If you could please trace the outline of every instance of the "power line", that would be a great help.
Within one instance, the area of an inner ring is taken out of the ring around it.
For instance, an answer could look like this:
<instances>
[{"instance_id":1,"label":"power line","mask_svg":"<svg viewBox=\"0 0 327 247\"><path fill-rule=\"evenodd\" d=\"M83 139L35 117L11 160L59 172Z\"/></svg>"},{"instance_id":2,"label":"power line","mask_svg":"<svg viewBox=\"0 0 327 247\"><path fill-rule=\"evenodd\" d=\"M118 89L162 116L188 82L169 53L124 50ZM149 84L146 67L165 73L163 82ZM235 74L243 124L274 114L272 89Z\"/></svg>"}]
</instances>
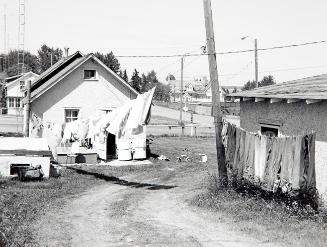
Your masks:
<instances>
[{"instance_id":1,"label":"power line","mask_svg":"<svg viewBox=\"0 0 327 247\"><path fill-rule=\"evenodd\" d=\"M119 55L114 57L123 58L169 58L173 57L194 56L204 56L211 55L213 54L205 53L195 53L191 54L184 54L164 55ZM327 40L322 40L320 41L307 42L298 44L283 45L264 48L259 48L256 50L261 51L274 50L279 49L295 47L311 45L319 44L327 42ZM253 49L248 49L246 50L239 50L233 51L217 52L214 54L219 55L235 54L252 52L255 50Z\"/></svg>"}]
</instances>

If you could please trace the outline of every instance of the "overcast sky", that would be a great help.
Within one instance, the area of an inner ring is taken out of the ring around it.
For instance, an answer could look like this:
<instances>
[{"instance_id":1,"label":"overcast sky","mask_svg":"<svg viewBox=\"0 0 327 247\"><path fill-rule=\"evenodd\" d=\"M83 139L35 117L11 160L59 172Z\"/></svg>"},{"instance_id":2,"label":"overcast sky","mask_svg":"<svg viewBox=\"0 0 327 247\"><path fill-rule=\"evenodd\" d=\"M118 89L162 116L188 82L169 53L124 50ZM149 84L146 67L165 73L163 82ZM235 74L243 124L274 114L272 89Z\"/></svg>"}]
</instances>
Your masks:
<instances>
[{"instance_id":1,"label":"overcast sky","mask_svg":"<svg viewBox=\"0 0 327 247\"><path fill-rule=\"evenodd\" d=\"M205 33L202 0L66 0L26 0L26 21L25 44L26 49L34 53L44 43L56 47L70 47L70 53L79 50L84 54L97 51L106 52L113 51L115 55L167 55L189 53L201 53L200 47L205 44ZM216 47L217 52L234 50L253 49L253 39L257 37L259 48L323 40L327 39L326 27L327 19L326 11L327 7L326 0L212 0L212 6ZM327 43L316 45L278 50L259 52L259 78L271 74L280 82L325 73L327 69ZM254 80L254 53L222 55L217 57L218 61L219 79L222 85L242 85L248 80ZM180 78L180 58L118 58L122 68L126 68L130 77L134 68L142 72L147 72L153 68L158 74L160 79L164 79L169 72ZM0 0L1 17L0 50L4 50L3 31L4 23L3 18L4 4L7 10L7 29L9 48L13 49L17 48L18 21L18 0ZM186 57L184 77L208 76L208 66L207 57ZM248 35L251 37L242 41L240 37Z\"/></svg>"}]
</instances>

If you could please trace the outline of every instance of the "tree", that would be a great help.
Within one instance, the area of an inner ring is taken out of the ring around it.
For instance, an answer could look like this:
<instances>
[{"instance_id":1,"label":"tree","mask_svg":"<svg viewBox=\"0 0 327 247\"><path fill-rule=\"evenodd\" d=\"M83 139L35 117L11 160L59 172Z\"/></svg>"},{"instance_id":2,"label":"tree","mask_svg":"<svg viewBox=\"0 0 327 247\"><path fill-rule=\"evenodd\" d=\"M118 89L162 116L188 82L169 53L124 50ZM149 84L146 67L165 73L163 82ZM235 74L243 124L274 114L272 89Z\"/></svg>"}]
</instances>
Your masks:
<instances>
[{"instance_id":1,"label":"tree","mask_svg":"<svg viewBox=\"0 0 327 247\"><path fill-rule=\"evenodd\" d=\"M158 82L156 86L155 93L154 91L154 96L153 96L155 100L167 102L171 101L170 100L170 87L169 85Z\"/></svg>"},{"instance_id":2,"label":"tree","mask_svg":"<svg viewBox=\"0 0 327 247\"><path fill-rule=\"evenodd\" d=\"M258 83L260 85L258 85L259 87L271 85L276 84L276 83L273 76L271 75L267 75L269 76L264 76L262 80Z\"/></svg>"},{"instance_id":3,"label":"tree","mask_svg":"<svg viewBox=\"0 0 327 247\"><path fill-rule=\"evenodd\" d=\"M242 91L254 89L256 85L256 82L254 81L250 81L246 82L242 89Z\"/></svg>"},{"instance_id":4,"label":"tree","mask_svg":"<svg viewBox=\"0 0 327 247\"><path fill-rule=\"evenodd\" d=\"M128 82L128 76L126 70L126 68L123 73L123 77L122 77L124 81Z\"/></svg>"},{"instance_id":5,"label":"tree","mask_svg":"<svg viewBox=\"0 0 327 247\"><path fill-rule=\"evenodd\" d=\"M276 83L273 76L271 75L267 76L264 76L262 80L258 82L258 87L260 87L276 84ZM255 87L255 81L249 81L243 86L242 91L254 89Z\"/></svg>"},{"instance_id":6,"label":"tree","mask_svg":"<svg viewBox=\"0 0 327 247\"><path fill-rule=\"evenodd\" d=\"M107 53L108 54L104 54L97 52L94 55L108 67L114 72L117 74L119 74L120 68L120 63L119 63L117 58L114 56L113 52Z\"/></svg>"},{"instance_id":7,"label":"tree","mask_svg":"<svg viewBox=\"0 0 327 247\"><path fill-rule=\"evenodd\" d=\"M18 74L18 50L10 50L7 55L6 57L7 61L7 67L5 71L9 77L13 76ZM24 71L27 72L31 71L35 73L39 73L39 62L37 56L34 55L27 51L24 51Z\"/></svg>"},{"instance_id":8,"label":"tree","mask_svg":"<svg viewBox=\"0 0 327 247\"><path fill-rule=\"evenodd\" d=\"M175 76L169 73L166 78L165 80L168 81L172 80L176 80Z\"/></svg>"},{"instance_id":9,"label":"tree","mask_svg":"<svg viewBox=\"0 0 327 247\"><path fill-rule=\"evenodd\" d=\"M61 58L62 60L63 52L60 48L52 48L45 44L43 44L40 49L39 48L37 52L38 54L38 58L40 66L40 73L44 72L46 70L51 67L51 63L53 65L59 61ZM52 62L51 60L52 58Z\"/></svg>"},{"instance_id":10,"label":"tree","mask_svg":"<svg viewBox=\"0 0 327 247\"><path fill-rule=\"evenodd\" d=\"M139 75L139 73L135 68L132 76L131 79L131 85L136 91L141 92L142 83L142 79Z\"/></svg>"},{"instance_id":11,"label":"tree","mask_svg":"<svg viewBox=\"0 0 327 247\"><path fill-rule=\"evenodd\" d=\"M141 92L145 92L149 90L148 89L152 88L151 87L149 84L149 82L147 77L143 72L142 77L142 83Z\"/></svg>"}]
</instances>

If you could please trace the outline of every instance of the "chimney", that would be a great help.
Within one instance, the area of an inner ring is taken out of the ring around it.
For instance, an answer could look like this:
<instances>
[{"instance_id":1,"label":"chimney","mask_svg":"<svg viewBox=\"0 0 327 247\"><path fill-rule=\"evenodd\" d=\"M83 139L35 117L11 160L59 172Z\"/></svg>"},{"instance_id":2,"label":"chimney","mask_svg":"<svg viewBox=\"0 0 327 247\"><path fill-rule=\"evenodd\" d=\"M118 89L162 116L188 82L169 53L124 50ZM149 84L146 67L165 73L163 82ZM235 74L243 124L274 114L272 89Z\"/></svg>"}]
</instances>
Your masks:
<instances>
[{"instance_id":1,"label":"chimney","mask_svg":"<svg viewBox=\"0 0 327 247\"><path fill-rule=\"evenodd\" d=\"M68 57L69 55L69 47L64 47L65 55L65 57Z\"/></svg>"}]
</instances>

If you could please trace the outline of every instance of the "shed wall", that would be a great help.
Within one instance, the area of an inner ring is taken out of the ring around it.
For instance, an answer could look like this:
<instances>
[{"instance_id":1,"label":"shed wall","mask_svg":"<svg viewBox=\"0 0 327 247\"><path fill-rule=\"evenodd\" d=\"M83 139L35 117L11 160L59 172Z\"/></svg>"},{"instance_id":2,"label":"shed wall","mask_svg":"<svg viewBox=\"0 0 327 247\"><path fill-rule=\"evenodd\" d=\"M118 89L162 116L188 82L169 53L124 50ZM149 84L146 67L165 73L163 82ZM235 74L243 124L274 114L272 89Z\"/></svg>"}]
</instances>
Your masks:
<instances>
[{"instance_id":1,"label":"shed wall","mask_svg":"<svg viewBox=\"0 0 327 247\"><path fill-rule=\"evenodd\" d=\"M260 123L265 124L271 123L276 124L280 124L279 131L284 135L296 135L309 132L313 130L316 132L316 139L319 141L327 141L327 100L312 104L307 104L303 101L288 104L284 101L276 103L271 103L268 101L259 102L249 101L242 101L240 104L240 126L246 130L255 132L260 131L261 127Z\"/></svg>"}]
</instances>

